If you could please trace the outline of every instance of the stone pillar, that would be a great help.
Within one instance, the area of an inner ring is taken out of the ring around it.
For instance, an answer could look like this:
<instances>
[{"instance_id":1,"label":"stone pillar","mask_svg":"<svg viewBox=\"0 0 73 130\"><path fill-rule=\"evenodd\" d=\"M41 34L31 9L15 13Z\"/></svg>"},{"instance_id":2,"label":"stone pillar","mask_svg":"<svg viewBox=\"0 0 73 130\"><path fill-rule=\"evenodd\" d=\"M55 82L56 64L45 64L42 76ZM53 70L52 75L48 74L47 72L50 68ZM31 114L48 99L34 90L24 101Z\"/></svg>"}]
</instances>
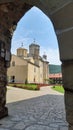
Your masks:
<instances>
[{"instance_id":1,"label":"stone pillar","mask_svg":"<svg viewBox=\"0 0 73 130\"><path fill-rule=\"evenodd\" d=\"M68 26L65 27L67 28L62 27L60 23L60 27L59 25L60 28L58 36L58 40L60 53L60 59L62 62L62 74L63 82L63 86L65 90L65 96L64 94L65 100L65 105L66 115L66 119L69 124L69 130L73 130L73 30L71 27L70 30Z\"/></svg>"},{"instance_id":2,"label":"stone pillar","mask_svg":"<svg viewBox=\"0 0 73 130\"><path fill-rule=\"evenodd\" d=\"M6 89L7 81L7 66L8 68L10 64L8 63L10 63L11 55L10 51L11 43L11 35L9 31L9 30L2 26L0 27L2 27L0 31L0 119L8 115L8 110L6 106L5 107L6 103L6 95L7 87Z\"/></svg>"},{"instance_id":3,"label":"stone pillar","mask_svg":"<svg viewBox=\"0 0 73 130\"><path fill-rule=\"evenodd\" d=\"M7 70L5 66L5 62L4 58L1 58L0 56L0 119L8 115L8 110L6 106L5 108L6 100L6 91L7 77Z\"/></svg>"},{"instance_id":4,"label":"stone pillar","mask_svg":"<svg viewBox=\"0 0 73 130\"><path fill-rule=\"evenodd\" d=\"M65 91L65 104L66 114L66 118L69 124L69 130L73 130L73 59L72 61L68 60L70 61L66 61L62 62L62 68L63 80L63 84Z\"/></svg>"},{"instance_id":5,"label":"stone pillar","mask_svg":"<svg viewBox=\"0 0 73 130\"><path fill-rule=\"evenodd\" d=\"M11 47L11 41L12 35L16 27L16 24L19 20L24 14L24 13L32 7L32 6L30 3L29 5L26 3L18 1L18 2L13 1L12 3L10 2L2 4L0 4L0 20L1 18L0 23L0 118L4 117L8 115L8 110L6 106L5 108L6 102L6 93L7 77L7 67L11 66L10 65L11 55L10 51Z\"/></svg>"}]
</instances>

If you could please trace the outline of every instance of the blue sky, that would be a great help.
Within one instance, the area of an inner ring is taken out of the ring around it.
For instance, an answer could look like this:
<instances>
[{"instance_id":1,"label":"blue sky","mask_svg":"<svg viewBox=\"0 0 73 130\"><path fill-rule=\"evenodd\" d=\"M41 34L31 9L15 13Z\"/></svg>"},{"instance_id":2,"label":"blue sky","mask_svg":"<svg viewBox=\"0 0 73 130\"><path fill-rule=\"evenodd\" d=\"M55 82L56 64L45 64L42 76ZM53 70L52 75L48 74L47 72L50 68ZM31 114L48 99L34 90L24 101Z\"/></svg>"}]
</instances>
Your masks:
<instances>
[{"instance_id":1,"label":"blue sky","mask_svg":"<svg viewBox=\"0 0 73 130\"><path fill-rule=\"evenodd\" d=\"M59 59L58 44L56 36L54 30L53 26L50 20L42 11L35 7L34 7L30 9L21 19L18 23L17 26L16 30L15 30L13 35L12 42L11 52L14 54L16 54L16 49L22 46L21 45L23 42L23 47L29 49L29 44L30 46L31 42L32 44L35 38L35 42L40 45L40 53L41 57L44 53L47 55L47 60L48 60L50 64L61 64L60 60Z\"/></svg>"}]
</instances>

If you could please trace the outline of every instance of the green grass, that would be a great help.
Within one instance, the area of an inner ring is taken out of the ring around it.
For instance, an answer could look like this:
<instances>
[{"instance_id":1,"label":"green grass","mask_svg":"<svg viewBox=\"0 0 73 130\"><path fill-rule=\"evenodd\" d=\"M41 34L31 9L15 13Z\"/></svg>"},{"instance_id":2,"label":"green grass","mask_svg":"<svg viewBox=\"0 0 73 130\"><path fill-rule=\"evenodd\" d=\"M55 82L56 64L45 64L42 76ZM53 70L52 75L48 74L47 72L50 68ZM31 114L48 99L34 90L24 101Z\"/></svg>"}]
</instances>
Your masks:
<instances>
[{"instance_id":1,"label":"green grass","mask_svg":"<svg viewBox=\"0 0 73 130\"><path fill-rule=\"evenodd\" d=\"M31 90L39 90L39 89L38 85L34 84L20 84L22 83L19 84L15 83L17 84L12 83L14 84L8 84L8 86L20 88Z\"/></svg>"},{"instance_id":2,"label":"green grass","mask_svg":"<svg viewBox=\"0 0 73 130\"><path fill-rule=\"evenodd\" d=\"M52 89L57 91L61 93L64 93L64 88L61 86L53 86Z\"/></svg>"}]
</instances>

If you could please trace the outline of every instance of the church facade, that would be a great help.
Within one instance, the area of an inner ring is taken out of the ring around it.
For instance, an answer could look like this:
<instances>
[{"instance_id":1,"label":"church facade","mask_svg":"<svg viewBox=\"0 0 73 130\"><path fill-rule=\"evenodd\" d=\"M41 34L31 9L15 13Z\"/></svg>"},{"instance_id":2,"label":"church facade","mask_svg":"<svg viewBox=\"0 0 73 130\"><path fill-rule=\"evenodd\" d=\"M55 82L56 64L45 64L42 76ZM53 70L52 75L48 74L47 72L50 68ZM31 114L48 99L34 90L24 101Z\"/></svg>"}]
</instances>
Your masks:
<instances>
[{"instance_id":1,"label":"church facade","mask_svg":"<svg viewBox=\"0 0 73 130\"><path fill-rule=\"evenodd\" d=\"M22 47L18 48L17 51L17 55L12 54L11 62L10 65L10 69L9 67L7 72L8 78L8 82L23 83L27 83L25 82L32 83L48 83L47 81L49 72L48 71L49 69L48 68L49 62L47 60L47 56L45 55L44 54L42 58L39 54L40 52L40 46L34 43L32 43L29 47L29 52L28 54L28 50Z\"/></svg>"}]
</instances>

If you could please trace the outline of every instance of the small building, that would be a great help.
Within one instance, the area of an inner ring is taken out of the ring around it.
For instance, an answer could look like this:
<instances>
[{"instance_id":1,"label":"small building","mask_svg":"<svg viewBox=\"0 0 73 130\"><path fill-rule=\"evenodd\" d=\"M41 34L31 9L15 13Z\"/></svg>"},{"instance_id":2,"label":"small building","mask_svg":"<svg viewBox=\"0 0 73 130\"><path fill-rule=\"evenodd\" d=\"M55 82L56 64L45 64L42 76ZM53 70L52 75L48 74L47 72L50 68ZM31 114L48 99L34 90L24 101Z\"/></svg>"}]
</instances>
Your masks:
<instances>
[{"instance_id":1,"label":"small building","mask_svg":"<svg viewBox=\"0 0 73 130\"><path fill-rule=\"evenodd\" d=\"M53 81L53 83L56 83L61 84L62 82L62 78L61 65L55 65L49 64L49 79Z\"/></svg>"}]
</instances>

